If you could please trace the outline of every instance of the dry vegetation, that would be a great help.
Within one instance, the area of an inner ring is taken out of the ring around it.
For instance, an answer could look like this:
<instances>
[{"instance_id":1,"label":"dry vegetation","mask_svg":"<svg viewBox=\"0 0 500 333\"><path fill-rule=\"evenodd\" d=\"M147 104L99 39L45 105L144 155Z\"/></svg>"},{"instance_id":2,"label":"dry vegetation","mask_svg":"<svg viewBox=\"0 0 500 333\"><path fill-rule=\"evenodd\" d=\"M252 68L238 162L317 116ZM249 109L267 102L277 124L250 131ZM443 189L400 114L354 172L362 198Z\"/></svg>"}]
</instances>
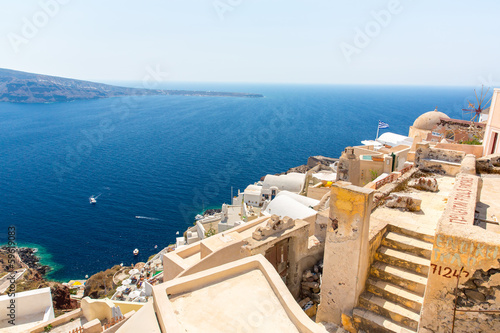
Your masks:
<instances>
[{"instance_id":1,"label":"dry vegetation","mask_svg":"<svg viewBox=\"0 0 500 333\"><path fill-rule=\"evenodd\" d=\"M88 279L85 288L84 296L88 296L94 299L110 297L115 293L117 285L114 285L113 281L113 277L115 273L119 271L122 267L120 265L116 265L111 268L93 275Z\"/></svg>"}]
</instances>

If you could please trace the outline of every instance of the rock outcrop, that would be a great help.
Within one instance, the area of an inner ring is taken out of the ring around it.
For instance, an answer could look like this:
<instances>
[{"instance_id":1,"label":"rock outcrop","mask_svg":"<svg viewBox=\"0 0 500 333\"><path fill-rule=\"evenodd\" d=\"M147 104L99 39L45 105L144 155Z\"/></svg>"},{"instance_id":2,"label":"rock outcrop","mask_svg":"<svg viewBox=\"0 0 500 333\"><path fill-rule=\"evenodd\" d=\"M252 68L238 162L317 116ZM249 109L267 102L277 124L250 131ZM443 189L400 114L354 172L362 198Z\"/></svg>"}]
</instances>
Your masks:
<instances>
[{"instance_id":1,"label":"rock outcrop","mask_svg":"<svg viewBox=\"0 0 500 333\"><path fill-rule=\"evenodd\" d=\"M54 309L61 310L69 310L78 308L78 304L76 300L70 298L70 292L69 287L58 284L51 288L51 291Z\"/></svg>"},{"instance_id":2,"label":"rock outcrop","mask_svg":"<svg viewBox=\"0 0 500 333\"><path fill-rule=\"evenodd\" d=\"M490 155L480 158L476 160L476 170L478 173L495 174L500 174L500 154L493 154L495 155Z\"/></svg>"},{"instance_id":3,"label":"rock outcrop","mask_svg":"<svg viewBox=\"0 0 500 333\"><path fill-rule=\"evenodd\" d=\"M421 178L411 180L408 184L409 187L411 187L424 191L437 192L438 190L438 183L436 179L435 178L427 177L419 177Z\"/></svg>"},{"instance_id":4,"label":"rock outcrop","mask_svg":"<svg viewBox=\"0 0 500 333\"><path fill-rule=\"evenodd\" d=\"M415 212L421 210L421 199L413 195L404 194L396 193L392 193L386 200L386 207L393 208L400 208L411 211Z\"/></svg>"}]
</instances>

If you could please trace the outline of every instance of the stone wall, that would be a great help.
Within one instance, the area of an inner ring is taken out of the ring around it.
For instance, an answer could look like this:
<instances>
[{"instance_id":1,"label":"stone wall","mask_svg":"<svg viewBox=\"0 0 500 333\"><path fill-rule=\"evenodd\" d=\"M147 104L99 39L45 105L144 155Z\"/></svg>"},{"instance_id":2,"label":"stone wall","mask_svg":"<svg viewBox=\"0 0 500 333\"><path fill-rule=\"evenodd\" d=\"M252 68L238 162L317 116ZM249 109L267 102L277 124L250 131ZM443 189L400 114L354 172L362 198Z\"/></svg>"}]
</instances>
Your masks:
<instances>
[{"instance_id":1,"label":"stone wall","mask_svg":"<svg viewBox=\"0 0 500 333\"><path fill-rule=\"evenodd\" d=\"M481 145L470 145L466 144L450 143L438 143L435 147L435 148L439 148L449 150L461 151L467 154L472 154L476 156L476 158L480 158L482 155L483 150L483 146Z\"/></svg>"},{"instance_id":2,"label":"stone wall","mask_svg":"<svg viewBox=\"0 0 500 333\"><path fill-rule=\"evenodd\" d=\"M480 158L476 160L476 168L479 173L484 173L488 174L492 173L496 174L500 174L500 154L493 154L495 155L490 155Z\"/></svg>"},{"instance_id":3,"label":"stone wall","mask_svg":"<svg viewBox=\"0 0 500 333\"><path fill-rule=\"evenodd\" d=\"M460 172L460 166L462 161L466 154L462 151L449 150L447 149L431 148L429 143L418 143L416 147L415 160L415 166L421 170L425 171L454 176Z\"/></svg>"}]
</instances>

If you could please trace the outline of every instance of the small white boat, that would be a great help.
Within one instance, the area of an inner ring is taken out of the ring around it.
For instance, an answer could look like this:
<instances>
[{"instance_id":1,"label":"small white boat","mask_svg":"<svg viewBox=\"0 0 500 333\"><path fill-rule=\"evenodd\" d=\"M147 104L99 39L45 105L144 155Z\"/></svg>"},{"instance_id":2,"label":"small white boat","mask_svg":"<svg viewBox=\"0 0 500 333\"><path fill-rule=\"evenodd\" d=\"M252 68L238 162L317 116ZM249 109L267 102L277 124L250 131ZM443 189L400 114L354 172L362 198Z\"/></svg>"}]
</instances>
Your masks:
<instances>
[{"instance_id":1,"label":"small white boat","mask_svg":"<svg viewBox=\"0 0 500 333\"><path fill-rule=\"evenodd\" d=\"M198 214L195 216L195 219L196 221L200 220L204 218L204 216L200 214Z\"/></svg>"},{"instance_id":2,"label":"small white boat","mask_svg":"<svg viewBox=\"0 0 500 333\"><path fill-rule=\"evenodd\" d=\"M100 195L95 196L93 195L89 197L89 200L90 204L96 204L97 200L96 202L97 198L103 193L98 194Z\"/></svg>"},{"instance_id":3,"label":"small white boat","mask_svg":"<svg viewBox=\"0 0 500 333\"><path fill-rule=\"evenodd\" d=\"M140 254L139 253L139 251L137 248L133 250L133 254L136 255Z\"/></svg>"}]
</instances>

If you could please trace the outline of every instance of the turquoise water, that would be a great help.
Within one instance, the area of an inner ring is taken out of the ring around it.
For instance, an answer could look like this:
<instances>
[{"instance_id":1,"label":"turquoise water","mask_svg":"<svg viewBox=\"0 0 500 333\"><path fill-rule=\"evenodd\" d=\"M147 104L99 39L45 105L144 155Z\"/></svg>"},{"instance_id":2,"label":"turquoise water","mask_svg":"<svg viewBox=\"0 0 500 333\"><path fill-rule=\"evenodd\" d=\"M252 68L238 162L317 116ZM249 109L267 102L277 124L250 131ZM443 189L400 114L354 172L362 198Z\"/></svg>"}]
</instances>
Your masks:
<instances>
[{"instance_id":1,"label":"turquoise water","mask_svg":"<svg viewBox=\"0 0 500 333\"><path fill-rule=\"evenodd\" d=\"M217 207L230 200L231 186L237 191L258 180L265 174L282 172L293 166L305 164L310 155L339 156L345 146L359 144L361 140L375 138L378 119L390 123L390 131L406 135L416 116L435 107L453 117L462 118L461 110L473 91L469 88L269 85L178 84L165 84L164 88L234 91L265 94L265 98L194 97L170 96L128 97L66 103L27 105L0 103L0 173L2 204L0 208L0 242L5 242L8 225L16 225L16 240L22 244L33 244L40 248L44 261L54 267L49 277L60 280L81 278L120 263L130 264L136 260L144 260L163 247L175 242L175 231L181 232L193 224L194 216L204 208ZM89 196L100 194L96 205L89 205ZM137 259L131 254L135 247L141 251ZM152 219L135 219L137 215Z\"/></svg>"}]
</instances>

